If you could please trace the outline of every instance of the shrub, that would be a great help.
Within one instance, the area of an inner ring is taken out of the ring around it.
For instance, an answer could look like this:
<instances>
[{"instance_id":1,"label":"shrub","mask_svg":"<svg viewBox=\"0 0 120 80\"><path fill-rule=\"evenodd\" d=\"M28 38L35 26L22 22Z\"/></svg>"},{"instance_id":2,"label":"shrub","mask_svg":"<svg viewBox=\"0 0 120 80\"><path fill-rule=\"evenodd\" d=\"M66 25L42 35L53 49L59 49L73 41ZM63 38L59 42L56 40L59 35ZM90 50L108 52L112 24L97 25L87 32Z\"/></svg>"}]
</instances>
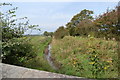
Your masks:
<instances>
[{"instance_id":1,"label":"shrub","mask_svg":"<svg viewBox=\"0 0 120 80\"><path fill-rule=\"evenodd\" d=\"M68 35L69 35L69 34L67 30L68 29L66 29L62 26L58 28L54 34L54 37L57 39L61 39Z\"/></svg>"},{"instance_id":2,"label":"shrub","mask_svg":"<svg viewBox=\"0 0 120 80\"><path fill-rule=\"evenodd\" d=\"M17 65L24 66L24 62L30 59L35 57L37 55L33 53L35 52L32 52L32 46L27 40L26 42L22 39L13 39L8 42L3 42L2 47L2 62L5 63Z\"/></svg>"}]
</instances>

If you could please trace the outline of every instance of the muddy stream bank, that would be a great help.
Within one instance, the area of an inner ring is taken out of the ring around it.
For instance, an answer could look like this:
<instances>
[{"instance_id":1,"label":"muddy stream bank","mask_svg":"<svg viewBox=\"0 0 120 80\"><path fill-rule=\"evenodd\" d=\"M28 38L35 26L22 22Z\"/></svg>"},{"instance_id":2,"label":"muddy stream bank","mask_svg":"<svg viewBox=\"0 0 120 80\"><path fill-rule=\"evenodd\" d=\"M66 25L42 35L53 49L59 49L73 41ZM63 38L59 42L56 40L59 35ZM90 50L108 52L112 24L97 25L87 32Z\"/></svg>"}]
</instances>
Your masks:
<instances>
[{"instance_id":1,"label":"muddy stream bank","mask_svg":"<svg viewBox=\"0 0 120 80\"><path fill-rule=\"evenodd\" d=\"M44 53L44 55L50 66L55 70L59 69L55 66L55 65L51 56L51 44L49 44L45 50Z\"/></svg>"}]
</instances>

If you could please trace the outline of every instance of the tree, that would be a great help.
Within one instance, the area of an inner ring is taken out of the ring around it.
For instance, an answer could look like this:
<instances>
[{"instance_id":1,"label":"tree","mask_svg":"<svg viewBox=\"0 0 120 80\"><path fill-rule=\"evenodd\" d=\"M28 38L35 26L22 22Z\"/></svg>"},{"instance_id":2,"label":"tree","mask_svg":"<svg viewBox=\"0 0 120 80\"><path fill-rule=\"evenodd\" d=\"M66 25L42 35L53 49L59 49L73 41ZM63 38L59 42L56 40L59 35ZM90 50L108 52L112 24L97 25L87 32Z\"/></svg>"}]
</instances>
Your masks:
<instances>
[{"instance_id":1,"label":"tree","mask_svg":"<svg viewBox=\"0 0 120 80\"><path fill-rule=\"evenodd\" d=\"M14 38L18 38L23 36L24 32L30 29L34 30L33 29L41 30L35 27L39 26L37 25L30 25L29 23L29 19L28 21L27 17L19 18L17 18L15 12L16 14L16 10L19 8L17 7L15 7L11 9L5 12L6 13L0 12L1 16L1 24L0 24L2 28L2 41L5 42L9 40ZM12 6L12 4L8 3L1 3L0 5L0 9L1 8L5 6Z\"/></svg>"},{"instance_id":2,"label":"tree","mask_svg":"<svg viewBox=\"0 0 120 80\"><path fill-rule=\"evenodd\" d=\"M48 36L49 35L47 31L45 31L44 34L44 36Z\"/></svg>"},{"instance_id":3,"label":"tree","mask_svg":"<svg viewBox=\"0 0 120 80\"><path fill-rule=\"evenodd\" d=\"M92 20L94 18L92 17L93 11L87 10L85 9L83 10L72 18L70 22L66 24L68 31L69 29L69 34L72 36L79 36L80 34L79 35L80 28L80 27L81 26L77 27L79 23L80 23L85 20Z\"/></svg>"},{"instance_id":4,"label":"tree","mask_svg":"<svg viewBox=\"0 0 120 80\"><path fill-rule=\"evenodd\" d=\"M63 27L65 26L60 26L54 33L54 37L57 39L61 39L68 35L69 35L68 30Z\"/></svg>"},{"instance_id":5,"label":"tree","mask_svg":"<svg viewBox=\"0 0 120 80\"><path fill-rule=\"evenodd\" d=\"M71 21L74 22L78 22L79 24L79 22L87 19L91 19L90 20L94 18L91 16L93 13L93 11L87 10L85 9L83 10L72 18Z\"/></svg>"},{"instance_id":6,"label":"tree","mask_svg":"<svg viewBox=\"0 0 120 80\"><path fill-rule=\"evenodd\" d=\"M52 37L53 36L53 32L48 32L46 31L42 34L45 36L51 36Z\"/></svg>"},{"instance_id":7,"label":"tree","mask_svg":"<svg viewBox=\"0 0 120 80\"><path fill-rule=\"evenodd\" d=\"M76 29L76 34L82 36L86 36L90 35L95 36L95 31L96 33L97 29L91 20L86 19L86 20L81 21L77 26L75 29Z\"/></svg>"},{"instance_id":8,"label":"tree","mask_svg":"<svg viewBox=\"0 0 120 80\"><path fill-rule=\"evenodd\" d=\"M101 35L105 37L109 37L110 38L114 37L118 38L116 37L120 35L120 31L118 30L120 30L120 26L118 24L118 14L119 16L118 9L116 8L112 10L108 10L103 14L98 16L96 20L94 21L95 25L99 28L99 35Z\"/></svg>"},{"instance_id":9,"label":"tree","mask_svg":"<svg viewBox=\"0 0 120 80\"><path fill-rule=\"evenodd\" d=\"M36 56L36 53L35 55L33 51L32 53L32 46L29 42L29 40L23 38L23 35L26 30L33 29L37 29L35 28L39 25L30 25L29 23L29 19L28 21L27 17L19 18L17 18L15 14L17 9L17 7L14 8L9 10L4 13L2 12L0 12L1 18L0 24L2 31L2 56L1 54L2 58L2 62L10 64L19 65L24 65L23 63L28 60ZM5 6L12 6L12 4L2 3L0 4L0 8L1 8Z\"/></svg>"}]
</instances>

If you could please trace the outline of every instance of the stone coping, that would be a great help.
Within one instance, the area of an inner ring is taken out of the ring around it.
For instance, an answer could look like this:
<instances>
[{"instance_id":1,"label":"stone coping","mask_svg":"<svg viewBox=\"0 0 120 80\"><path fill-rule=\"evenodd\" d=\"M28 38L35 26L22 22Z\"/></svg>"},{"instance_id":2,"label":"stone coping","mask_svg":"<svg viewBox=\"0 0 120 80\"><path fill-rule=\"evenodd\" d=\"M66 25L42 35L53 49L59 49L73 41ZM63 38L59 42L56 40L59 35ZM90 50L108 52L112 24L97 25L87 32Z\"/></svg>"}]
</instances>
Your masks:
<instances>
[{"instance_id":1,"label":"stone coping","mask_svg":"<svg viewBox=\"0 0 120 80\"><path fill-rule=\"evenodd\" d=\"M0 77L1 78L80 78L78 79L83 80L81 77L72 76L61 74L55 73L44 71L32 69L27 68L18 66L12 65L1 63L0 62L0 66L1 70L0 68L0 74L2 74ZM92 80L90 79L83 79L86 80Z\"/></svg>"}]
</instances>

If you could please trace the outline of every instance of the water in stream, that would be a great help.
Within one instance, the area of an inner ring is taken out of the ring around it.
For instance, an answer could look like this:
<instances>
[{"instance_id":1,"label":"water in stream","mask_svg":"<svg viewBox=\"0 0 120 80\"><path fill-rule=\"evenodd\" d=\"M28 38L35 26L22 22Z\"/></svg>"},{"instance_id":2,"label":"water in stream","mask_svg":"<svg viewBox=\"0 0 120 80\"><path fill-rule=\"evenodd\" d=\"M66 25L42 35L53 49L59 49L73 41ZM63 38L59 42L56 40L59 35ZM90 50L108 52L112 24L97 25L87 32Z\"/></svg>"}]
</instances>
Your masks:
<instances>
[{"instance_id":1,"label":"water in stream","mask_svg":"<svg viewBox=\"0 0 120 80\"><path fill-rule=\"evenodd\" d=\"M51 58L51 52L50 54L51 46L49 43L47 50L48 49L47 53L45 53L45 56L49 64L53 69L57 70L57 68L54 64Z\"/></svg>"}]
</instances>

